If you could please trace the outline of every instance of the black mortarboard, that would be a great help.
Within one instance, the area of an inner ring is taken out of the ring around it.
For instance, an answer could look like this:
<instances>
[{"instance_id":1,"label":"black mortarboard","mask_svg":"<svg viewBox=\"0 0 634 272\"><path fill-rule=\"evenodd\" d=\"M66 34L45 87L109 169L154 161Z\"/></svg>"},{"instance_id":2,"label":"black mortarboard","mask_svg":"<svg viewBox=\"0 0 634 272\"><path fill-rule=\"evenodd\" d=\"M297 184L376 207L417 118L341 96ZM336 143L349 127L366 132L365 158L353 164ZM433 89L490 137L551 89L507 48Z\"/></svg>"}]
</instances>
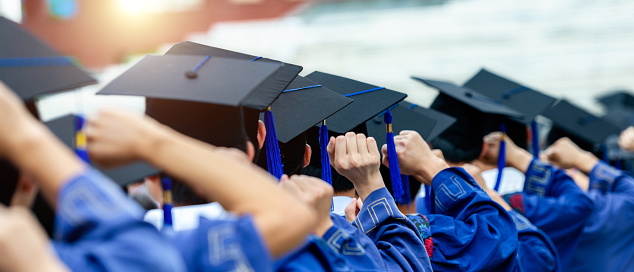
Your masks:
<instances>
[{"instance_id":1,"label":"black mortarboard","mask_svg":"<svg viewBox=\"0 0 634 272\"><path fill-rule=\"evenodd\" d=\"M409 107L409 105L404 105L405 100L390 110L393 117L392 127L394 135L398 135L403 130L412 130L418 132L426 141L436 125L438 121ZM367 135L375 138L379 148L386 144L386 124L382 114L366 122L368 133ZM414 105L409 103L407 104Z\"/></svg>"},{"instance_id":2,"label":"black mortarboard","mask_svg":"<svg viewBox=\"0 0 634 272\"><path fill-rule=\"evenodd\" d=\"M271 110L275 115L275 125L277 129L277 137L280 142L285 143L318 123L343 109L348 105L352 103L353 99L344 96L306 78L298 76L293 81L271 106Z\"/></svg>"},{"instance_id":3,"label":"black mortarboard","mask_svg":"<svg viewBox=\"0 0 634 272\"><path fill-rule=\"evenodd\" d=\"M305 77L323 86L340 94L353 99L352 103L332 116L328 118L326 122L329 130L338 133L345 133L362 124L406 98L406 94L390 90L385 88L354 80L338 76L316 71Z\"/></svg>"},{"instance_id":4,"label":"black mortarboard","mask_svg":"<svg viewBox=\"0 0 634 272\"><path fill-rule=\"evenodd\" d=\"M624 130L630 126L634 126L634 108L629 108L617 106L609 107L607 112L602 118L615 125L621 130Z\"/></svg>"},{"instance_id":5,"label":"black mortarboard","mask_svg":"<svg viewBox=\"0 0 634 272\"><path fill-rule=\"evenodd\" d=\"M504 120L511 118L523 118L522 114L474 90L447 82L423 79L416 77L412 78L440 91L430 108L447 114L457 119L455 123L444 132L431 142L433 147L441 149L448 161L455 162L471 161L475 159L480 155L482 148L482 138L488 133L494 131L499 131ZM526 131L524 128L523 138L526 143Z\"/></svg>"},{"instance_id":6,"label":"black mortarboard","mask_svg":"<svg viewBox=\"0 0 634 272\"><path fill-rule=\"evenodd\" d=\"M18 94L25 101L33 100L40 95L54 93L96 83L96 80L81 69L70 59L61 55L15 23L5 18L0 16L0 36L3 40L0 44L0 79Z\"/></svg>"},{"instance_id":7,"label":"black mortarboard","mask_svg":"<svg viewBox=\"0 0 634 272\"><path fill-rule=\"evenodd\" d=\"M593 147L595 152L597 146L603 143L606 138L613 133L618 133L619 129L614 125L572 104L566 100L561 100L550 109L542 114L553 121L553 127L550 134L557 134L557 137L553 135L549 135L549 143L564 136L574 136L570 139L577 138L585 143L575 142L580 146L589 146Z\"/></svg>"},{"instance_id":8,"label":"black mortarboard","mask_svg":"<svg viewBox=\"0 0 634 272\"><path fill-rule=\"evenodd\" d=\"M273 72L273 74L258 87L252 96L248 96L241 104L247 107L254 108L263 111L279 96L279 92L286 89L293 79L302 71L302 67L297 65L287 63L237 52L209 46L188 41L184 41L173 46L164 54L169 55L193 55L206 56L237 59L258 63L268 63L282 65L280 69ZM234 74L233 77L239 77L244 76L245 72L240 74ZM263 101L266 97L268 103L262 103L267 101Z\"/></svg>"},{"instance_id":9,"label":"black mortarboard","mask_svg":"<svg viewBox=\"0 0 634 272\"><path fill-rule=\"evenodd\" d=\"M482 68L478 73L466 82L463 86L476 91L517 111L524 115L522 118L514 119L527 125L534 120L536 116L548 109L556 102L556 99L543 93L490 72Z\"/></svg>"},{"instance_id":10,"label":"black mortarboard","mask_svg":"<svg viewBox=\"0 0 634 272\"><path fill-rule=\"evenodd\" d=\"M327 88L301 76L297 76L286 89L271 106L271 110L275 117L275 124L277 136L280 146L281 155L285 173L290 175L296 172L298 163L301 163L304 154L306 139L305 132L314 126L340 110L354 101L328 89ZM258 164L262 166L266 165L266 156L260 156L260 161Z\"/></svg>"},{"instance_id":11,"label":"black mortarboard","mask_svg":"<svg viewBox=\"0 0 634 272\"><path fill-rule=\"evenodd\" d=\"M601 104L608 109L615 106L620 107L634 108L634 95L630 91L624 90L618 90L616 91L610 92L604 95L597 97L597 101Z\"/></svg>"},{"instance_id":12,"label":"black mortarboard","mask_svg":"<svg viewBox=\"0 0 634 272\"><path fill-rule=\"evenodd\" d=\"M245 60L253 62L260 62L282 64L282 68L277 71L267 80L260 85L252 95L246 98L242 105L262 111L268 107L271 103L266 104L263 108L262 102L263 98L275 99L302 70L301 66L280 62L278 61L214 47L186 41L176 44L169 49L166 55L196 55L205 56L222 57ZM278 178L282 176L282 165L274 122L273 114L268 110L264 115L264 120L267 132L265 142L265 148L267 156L270 157L267 161L267 166L269 173Z\"/></svg>"},{"instance_id":13,"label":"black mortarboard","mask_svg":"<svg viewBox=\"0 0 634 272\"><path fill-rule=\"evenodd\" d=\"M94 166L122 187L141 181L146 177L158 174L159 170L143 162L134 163L119 167L108 169L104 169L97 166ZM51 120L45 123L48 128L67 146L75 151L76 149L75 143L77 130L76 124L78 116L73 115L67 115Z\"/></svg>"},{"instance_id":14,"label":"black mortarboard","mask_svg":"<svg viewBox=\"0 0 634 272\"><path fill-rule=\"evenodd\" d=\"M248 97L251 101L251 107L261 110L266 109L284 89L262 88L265 81L274 80L273 76L283 65L279 63L267 62L252 62L244 60L214 57L179 55L152 56L148 55L103 88L97 94L122 95L132 95L166 99L181 100L231 106L243 106Z\"/></svg>"}]
</instances>

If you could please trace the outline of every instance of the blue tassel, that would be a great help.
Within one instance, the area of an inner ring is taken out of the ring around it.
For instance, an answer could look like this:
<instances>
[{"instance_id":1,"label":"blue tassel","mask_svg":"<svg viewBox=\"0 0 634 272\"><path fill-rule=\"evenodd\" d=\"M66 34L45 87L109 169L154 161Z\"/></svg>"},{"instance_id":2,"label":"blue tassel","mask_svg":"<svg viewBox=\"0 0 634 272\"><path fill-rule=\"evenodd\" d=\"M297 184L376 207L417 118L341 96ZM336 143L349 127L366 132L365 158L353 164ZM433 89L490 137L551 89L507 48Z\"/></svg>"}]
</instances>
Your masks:
<instances>
[{"instance_id":1,"label":"blue tassel","mask_svg":"<svg viewBox=\"0 0 634 272\"><path fill-rule=\"evenodd\" d=\"M161 183L163 191L164 197L164 202L162 208L163 209L164 221L163 226L169 226L171 227L173 222L172 219L172 210L173 206L172 193L172 182L170 178L162 175L161 179Z\"/></svg>"},{"instance_id":2,"label":"blue tassel","mask_svg":"<svg viewBox=\"0 0 634 272\"><path fill-rule=\"evenodd\" d=\"M277 139L273 116L270 107L265 111L265 117L266 135L265 140L267 159L267 164L268 172L276 178L280 179L284 173L283 170L283 165L281 161L281 158L278 140Z\"/></svg>"},{"instance_id":3,"label":"blue tassel","mask_svg":"<svg viewBox=\"0 0 634 272\"><path fill-rule=\"evenodd\" d=\"M83 130L85 123L85 119L81 116L77 115L75 118L75 134L74 151L77 156L86 163L90 164L90 159L87 150L87 143L86 136Z\"/></svg>"},{"instance_id":4,"label":"blue tassel","mask_svg":"<svg viewBox=\"0 0 634 272\"><path fill-rule=\"evenodd\" d=\"M533 154L534 158L539 158L540 147L539 144L539 140L538 125L536 121L532 121L531 124L532 144Z\"/></svg>"},{"instance_id":5,"label":"blue tassel","mask_svg":"<svg viewBox=\"0 0 634 272\"><path fill-rule=\"evenodd\" d=\"M405 204L409 206L409 203L410 205L412 201L411 197L410 188L409 184L410 184L409 176L407 175L402 175L401 173L401 177L403 192L402 200L401 204Z\"/></svg>"},{"instance_id":6,"label":"blue tassel","mask_svg":"<svg viewBox=\"0 0 634 272\"><path fill-rule=\"evenodd\" d=\"M498 174L496 179L496 183L494 189L497 192L501 183L501 182L503 171L506 165L506 147L505 138L507 137L506 132L506 128L504 124L501 125L502 139L500 143L498 161L497 165L498 169Z\"/></svg>"},{"instance_id":7,"label":"blue tassel","mask_svg":"<svg viewBox=\"0 0 634 272\"><path fill-rule=\"evenodd\" d=\"M387 128L387 133L386 140L388 152L388 158L390 174L394 196L397 203L402 203L404 194L400 171L397 154L395 149L394 136L392 129L392 116L390 112L386 111L384 118Z\"/></svg>"},{"instance_id":8,"label":"blue tassel","mask_svg":"<svg viewBox=\"0 0 634 272\"><path fill-rule=\"evenodd\" d=\"M426 209L428 214L431 213L432 198L431 193L431 186L429 185L424 185L425 191L425 203Z\"/></svg>"},{"instance_id":9,"label":"blue tassel","mask_svg":"<svg viewBox=\"0 0 634 272\"><path fill-rule=\"evenodd\" d=\"M332 185L332 175L331 171L329 155L327 151L327 147L329 139L328 135L328 131L325 120L323 120L319 132L319 137L321 156L321 163L322 179L328 183L328 184Z\"/></svg>"}]
</instances>

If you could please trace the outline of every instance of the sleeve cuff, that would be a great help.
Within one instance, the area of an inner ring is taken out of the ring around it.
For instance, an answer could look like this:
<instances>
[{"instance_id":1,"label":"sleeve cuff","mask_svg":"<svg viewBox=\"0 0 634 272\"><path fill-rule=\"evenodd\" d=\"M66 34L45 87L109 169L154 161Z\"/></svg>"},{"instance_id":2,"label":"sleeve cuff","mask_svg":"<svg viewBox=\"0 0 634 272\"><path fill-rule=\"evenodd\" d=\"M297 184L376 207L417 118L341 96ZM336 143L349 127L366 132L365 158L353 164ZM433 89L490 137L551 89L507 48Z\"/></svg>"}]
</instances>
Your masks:
<instances>
[{"instance_id":1,"label":"sleeve cuff","mask_svg":"<svg viewBox=\"0 0 634 272\"><path fill-rule=\"evenodd\" d=\"M589 190L597 190L602 193L606 193L613 190L614 185L615 181L621 174L621 172L615 168L605 163L606 162L599 161L593 168L590 174L590 179Z\"/></svg>"},{"instance_id":2,"label":"sleeve cuff","mask_svg":"<svg viewBox=\"0 0 634 272\"><path fill-rule=\"evenodd\" d=\"M393 198L390 194L386 187L373 191L365 200L363 206L357 217L353 222L356 227L366 234L370 233L379 226L387 219L391 218L403 220L407 220L405 216L398 209Z\"/></svg>"},{"instance_id":3,"label":"sleeve cuff","mask_svg":"<svg viewBox=\"0 0 634 272\"><path fill-rule=\"evenodd\" d=\"M119 220L126 220L132 218L142 219L143 211L128 198L119 187L98 171L92 168L86 168L83 172L64 184L59 193L56 212L54 238L60 240L72 240L75 236L80 234L85 228L98 226L100 222L115 222Z\"/></svg>"},{"instance_id":4,"label":"sleeve cuff","mask_svg":"<svg viewBox=\"0 0 634 272\"><path fill-rule=\"evenodd\" d=\"M534 194L540 196L545 196L552 175L552 171L551 167L543 163L536 159L533 159L530 164L526 173L526 180L524 186L524 192L528 194Z\"/></svg>"},{"instance_id":5,"label":"sleeve cuff","mask_svg":"<svg viewBox=\"0 0 634 272\"><path fill-rule=\"evenodd\" d=\"M333 226L324 234L322 238L323 240L329 248L338 253L344 255L364 255L365 251L363 247L344 230L337 227Z\"/></svg>"},{"instance_id":6,"label":"sleeve cuff","mask_svg":"<svg viewBox=\"0 0 634 272\"><path fill-rule=\"evenodd\" d=\"M433 178L432 183L433 194L434 198L432 198L435 211L437 213L444 213L458 204L459 200L469 193L477 189L478 189L484 193L473 178L462 168L455 167L445 169L440 172Z\"/></svg>"}]
</instances>

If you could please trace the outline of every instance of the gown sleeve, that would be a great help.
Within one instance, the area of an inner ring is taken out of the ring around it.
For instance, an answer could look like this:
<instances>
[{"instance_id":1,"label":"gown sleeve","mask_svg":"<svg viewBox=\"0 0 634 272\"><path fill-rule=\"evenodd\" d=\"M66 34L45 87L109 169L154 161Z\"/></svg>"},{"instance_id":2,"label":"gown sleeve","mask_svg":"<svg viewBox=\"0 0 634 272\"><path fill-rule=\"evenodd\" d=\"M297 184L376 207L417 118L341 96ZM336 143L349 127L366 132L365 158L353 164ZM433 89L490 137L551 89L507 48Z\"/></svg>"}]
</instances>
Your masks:
<instances>
[{"instance_id":1,"label":"gown sleeve","mask_svg":"<svg viewBox=\"0 0 634 272\"><path fill-rule=\"evenodd\" d=\"M394 200L387 189L384 187L373 192L366 198L362 207L357 217L352 224L371 239L379 250L381 257L388 271L432 271L431 264L425 250L425 246L416 226L399 211Z\"/></svg>"},{"instance_id":2,"label":"gown sleeve","mask_svg":"<svg viewBox=\"0 0 634 272\"><path fill-rule=\"evenodd\" d=\"M463 168L448 168L436 175L432 181L433 202L431 214L428 215L433 241L433 255L431 259L434 271L512 271L516 268L517 245L518 241L515 223L509 214L498 204L492 200Z\"/></svg>"},{"instance_id":3,"label":"gown sleeve","mask_svg":"<svg viewBox=\"0 0 634 272\"><path fill-rule=\"evenodd\" d=\"M185 271L185 266L180 255L160 233L151 225L142 221L143 211L139 206L126 196L120 188L98 171L91 169L87 169L81 174L73 178L62 187L59 193L55 221L55 231L52 243L61 260L73 271Z\"/></svg>"},{"instance_id":4,"label":"gown sleeve","mask_svg":"<svg viewBox=\"0 0 634 272\"><path fill-rule=\"evenodd\" d=\"M545 164L537 160L533 160L526 173L526 180L523 195L523 215L538 228L548 235L557 248L563 268L568 267L577 248L587 220L592 214L595 205L591 200L574 182L563 170Z\"/></svg>"},{"instance_id":5,"label":"gown sleeve","mask_svg":"<svg viewBox=\"0 0 634 272\"><path fill-rule=\"evenodd\" d=\"M559 259L558 253L556 248L548 236L536 227L527 219L516 211L511 211L508 213L512 216L518 231L518 241L517 262L520 271L537 271L552 272L561 271L561 265Z\"/></svg>"}]
</instances>

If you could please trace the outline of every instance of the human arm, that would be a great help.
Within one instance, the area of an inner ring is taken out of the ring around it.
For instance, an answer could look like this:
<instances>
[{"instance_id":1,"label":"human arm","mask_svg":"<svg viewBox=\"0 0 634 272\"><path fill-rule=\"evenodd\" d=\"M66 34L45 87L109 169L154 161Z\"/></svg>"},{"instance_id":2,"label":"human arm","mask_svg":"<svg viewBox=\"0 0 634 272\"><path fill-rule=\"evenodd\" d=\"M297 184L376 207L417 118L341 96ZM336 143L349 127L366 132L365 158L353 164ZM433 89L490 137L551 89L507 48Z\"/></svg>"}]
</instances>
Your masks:
<instances>
[{"instance_id":1,"label":"human arm","mask_svg":"<svg viewBox=\"0 0 634 272\"><path fill-rule=\"evenodd\" d=\"M185 182L200 195L209 199L214 199L226 209L239 215L250 214L273 256L279 256L303 242L306 235L315 224L315 212L277 187L268 174L253 165L227 155L226 149L212 146L183 135L147 117L139 116L125 111L105 110L90 120L87 132L90 156L93 160L107 164L117 164L141 159L149 162L173 176Z\"/></svg>"}]
</instances>

